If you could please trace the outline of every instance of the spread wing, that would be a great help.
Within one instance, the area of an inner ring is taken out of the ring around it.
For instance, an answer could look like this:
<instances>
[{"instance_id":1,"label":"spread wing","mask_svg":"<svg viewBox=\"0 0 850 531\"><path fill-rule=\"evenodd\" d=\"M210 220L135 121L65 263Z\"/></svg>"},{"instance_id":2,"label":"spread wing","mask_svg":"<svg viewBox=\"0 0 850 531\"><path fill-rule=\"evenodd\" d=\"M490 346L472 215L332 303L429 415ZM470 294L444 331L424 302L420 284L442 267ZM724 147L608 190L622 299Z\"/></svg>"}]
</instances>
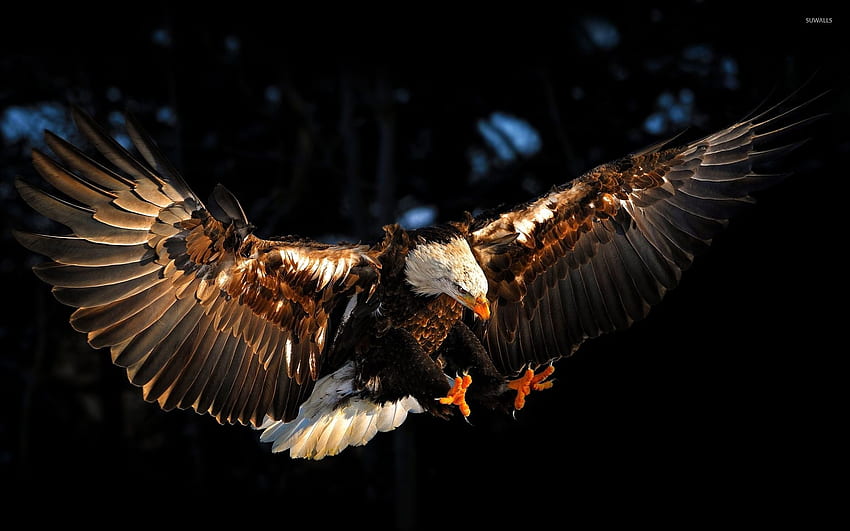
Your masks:
<instances>
[{"instance_id":1,"label":"spread wing","mask_svg":"<svg viewBox=\"0 0 850 531\"><path fill-rule=\"evenodd\" d=\"M534 365L572 354L585 339L627 327L642 317L679 281L682 272L690 266L696 254L706 249L735 213L754 201L749 194L777 182L783 175L757 173L756 164L774 160L798 145L785 138L814 117L794 122L794 115L804 104L780 113L776 107L687 145L670 149L652 148L599 167L537 199L474 225L469 241L490 283L491 320L479 325L479 333L498 367L510 373L529 363Z\"/></svg>"},{"instance_id":2,"label":"spread wing","mask_svg":"<svg viewBox=\"0 0 850 531\"><path fill-rule=\"evenodd\" d=\"M313 387L332 325L329 316L336 304L377 283L379 270L367 247L358 245L329 245L301 239L264 240L254 236L239 203L223 187L217 187L206 208L131 118L127 129L142 158L136 158L111 139L87 115L75 110L74 117L81 131L107 161L104 166L48 131L45 139L56 159L34 150L34 166L57 193L52 194L18 179L19 194L39 213L68 227L73 233L63 236L17 232L16 237L24 246L53 260L34 268L37 275L52 286L57 300L77 308L70 320L74 328L86 334L93 348L109 347L114 364L126 368L130 381L143 389L145 399L166 408L189 408L215 416L220 422L262 423L265 417L290 420Z\"/></svg>"}]
</instances>

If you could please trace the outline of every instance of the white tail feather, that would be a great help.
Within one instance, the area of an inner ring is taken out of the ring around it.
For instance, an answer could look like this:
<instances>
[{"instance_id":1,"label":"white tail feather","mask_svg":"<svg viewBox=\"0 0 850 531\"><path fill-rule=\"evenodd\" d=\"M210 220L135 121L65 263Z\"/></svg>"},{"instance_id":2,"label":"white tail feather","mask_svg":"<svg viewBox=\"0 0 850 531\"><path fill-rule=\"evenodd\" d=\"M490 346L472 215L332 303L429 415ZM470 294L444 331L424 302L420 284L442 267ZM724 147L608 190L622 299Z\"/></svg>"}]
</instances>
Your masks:
<instances>
[{"instance_id":1,"label":"white tail feather","mask_svg":"<svg viewBox=\"0 0 850 531\"><path fill-rule=\"evenodd\" d=\"M268 418L260 427L263 431L260 437L261 442L272 442L272 452L290 450L290 457L317 459L337 454L348 446L357 446L365 444L379 432L391 431L401 425L406 419L408 413L418 413L422 411L420 404L412 397L406 397L398 401L379 404L355 395L352 384L354 373L353 363L348 363L335 372L318 380L310 398L301 405L298 416L289 423Z\"/></svg>"}]
</instances>

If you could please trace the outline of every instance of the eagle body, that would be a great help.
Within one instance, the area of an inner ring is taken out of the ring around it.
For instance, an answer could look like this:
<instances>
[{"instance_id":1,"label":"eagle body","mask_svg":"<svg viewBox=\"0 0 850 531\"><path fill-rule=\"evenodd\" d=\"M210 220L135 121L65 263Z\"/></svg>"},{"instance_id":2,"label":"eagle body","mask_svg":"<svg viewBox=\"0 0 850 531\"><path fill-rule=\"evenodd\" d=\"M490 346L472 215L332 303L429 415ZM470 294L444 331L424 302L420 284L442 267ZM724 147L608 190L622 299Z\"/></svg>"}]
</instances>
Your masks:
<instances>
[{"instance_id":1,"label":"eagle body","mask_svg":"<svg viewBox=\"0 0 850 531\"><path fill-rule=\"evenodd\" d=\"M750 194L778 182L785 174L761 172L799 144L798 131L817 117L798 117L805 104L781 107L786 102L679 147L654 146L598 167L525 203L434 227L407 230L395 224L384 228L384 237L374 243L324 243L297 236L258 238L237 199L219 184L204 203L131 116L126 123L136 154L116 143L86 113L74 108L73 117L100 160L47 131L45 138L52 155L34 150L33 165L51 190L17 180L18 193L36 211L68 228L66 235L15 232L19 243L51 260L33 268L60 302L76 308L69 321L96 348L109 348L113 363L126 369L129 380L164 409L192 409L224 423L241 423L263 430L259 439L292 456L318 459L367 442L378 432L396 429L411 413L425 412L445 418L484 407L512 412L523 407L528 393L547 388L554 360L573 354L585 340L628 327L646 316L734 215L754 201Z\"/></svg>"}]
</instances>

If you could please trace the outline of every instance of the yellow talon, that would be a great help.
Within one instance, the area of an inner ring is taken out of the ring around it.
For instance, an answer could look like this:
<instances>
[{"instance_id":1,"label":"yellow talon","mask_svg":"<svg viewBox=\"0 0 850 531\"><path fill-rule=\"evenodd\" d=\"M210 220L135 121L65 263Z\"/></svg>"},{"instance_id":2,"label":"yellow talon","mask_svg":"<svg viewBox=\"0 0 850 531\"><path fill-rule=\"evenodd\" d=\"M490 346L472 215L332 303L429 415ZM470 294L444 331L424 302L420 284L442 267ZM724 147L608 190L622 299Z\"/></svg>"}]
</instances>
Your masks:
<instances>
[{"instance_id":1,"label":"yellow talon","mask_svg":"<svg viewBox=\"0 0 850 531\"><path fill-rule=\"evenodd\" d=\"M514 409L519 410L524 407L526 397L530 394L532 390L539 391L553 387L554 381L544 381L555 371L554 366L550 365L538 374L529 368L521 377L507 383L508 388L516 390L517 394L514 403Z\"/></svg>"},{"instance_id":2,"label":"yellow talon","mask_svg":"<svg viewBox=\"0 0 850 531\"><path fill-rule=\"evenodd\" d=\"M466 391L472 380L468 374L461 377L459 376L455 378L453 386L447 395L438 399L441 404L448 404L457 405L461 413L464 417L468 417L471 411L465 399Z\"/></svg>"}]
</instances>

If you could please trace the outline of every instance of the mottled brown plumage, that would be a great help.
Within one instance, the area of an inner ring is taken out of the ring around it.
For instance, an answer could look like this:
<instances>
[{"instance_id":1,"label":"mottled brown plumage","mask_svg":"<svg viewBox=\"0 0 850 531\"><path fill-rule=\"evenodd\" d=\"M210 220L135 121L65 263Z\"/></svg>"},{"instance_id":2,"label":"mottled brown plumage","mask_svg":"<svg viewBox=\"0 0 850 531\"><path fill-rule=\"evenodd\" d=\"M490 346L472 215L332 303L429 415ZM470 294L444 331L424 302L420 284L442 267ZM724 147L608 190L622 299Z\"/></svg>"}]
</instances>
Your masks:
<instances>
[{"instance_id":1,"label":"mottled brown plumage","mask_svg":"<svg viewBox=\"0 0 850 531\"><path fill-rule=\"evenodd\" d=\"M236 199L220 185L204 205L131 118L127 129L141 159L127 152L81 111L73 111L78 126L105 162L101 163L49 132L45 137L54 157L33 151L35 168L62 198L18 180L20 196L41 214L70 228L70 236L15 233L22 245L53 260L34 268L60 301L76 308L70 322L96 348L109 348L115 364L125 368L131 382L143 389L144 398L166 408L190 408L225 422L250 424L265 429L261 439L294 456L319 458L368 441L377 432L396 428L409 413L425 410L446 417L456 405L468 415L465 396L489 407L521 407L525 394L512 399L511 389L532 389L532 384L509 384L510 377L573 353L585 339L626 327L645 316L741 207L752 202L751 193L777 181L780 176L757 173L756 164L777 159L796 145L777 142L809 120L792 121L797 108L782 112L772 109L678 148L653 147L596 168L534 200L494 214L415 231L388 225L383 239L373 244L327 244L293 236L270 240L258 238ZM544 389L543 376L524 373L524 380Z\"/></svg>"}]
</instances>

